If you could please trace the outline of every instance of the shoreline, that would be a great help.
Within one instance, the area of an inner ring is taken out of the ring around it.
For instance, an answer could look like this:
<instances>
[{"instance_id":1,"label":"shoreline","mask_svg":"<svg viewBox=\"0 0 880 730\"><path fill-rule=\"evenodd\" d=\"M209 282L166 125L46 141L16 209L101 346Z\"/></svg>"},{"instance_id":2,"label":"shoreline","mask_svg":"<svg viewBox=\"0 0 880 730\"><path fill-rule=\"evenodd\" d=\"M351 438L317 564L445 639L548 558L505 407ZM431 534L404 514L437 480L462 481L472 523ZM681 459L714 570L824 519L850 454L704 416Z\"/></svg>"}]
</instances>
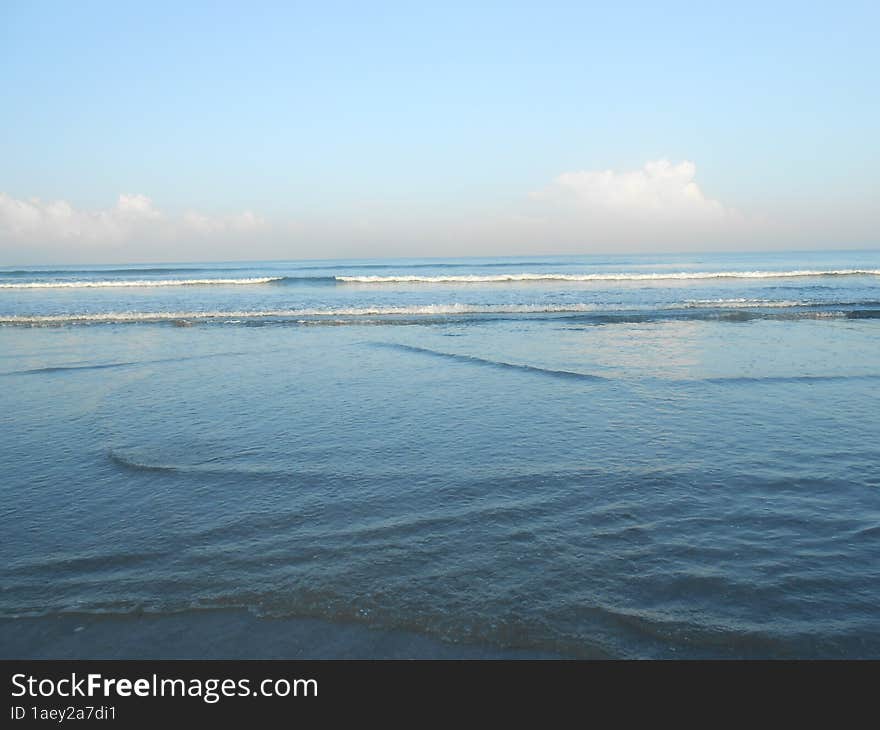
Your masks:
<instances>
[{"instance_id":1,"label":"shoreline","mask_svg":"<svg viewBox=\"0 0 880 730\"><path fill-rule=\"evenodd\" d=\"M564 659L568 657L547 652L472 644L456 644L413 632L369 627L354 623L333 622L315 618L262 618L243 610L211 609L168 614L70 614L0 619L0 659L8 660L193 659L304 659L361 659Z\"/></svg>"}]
</instances>

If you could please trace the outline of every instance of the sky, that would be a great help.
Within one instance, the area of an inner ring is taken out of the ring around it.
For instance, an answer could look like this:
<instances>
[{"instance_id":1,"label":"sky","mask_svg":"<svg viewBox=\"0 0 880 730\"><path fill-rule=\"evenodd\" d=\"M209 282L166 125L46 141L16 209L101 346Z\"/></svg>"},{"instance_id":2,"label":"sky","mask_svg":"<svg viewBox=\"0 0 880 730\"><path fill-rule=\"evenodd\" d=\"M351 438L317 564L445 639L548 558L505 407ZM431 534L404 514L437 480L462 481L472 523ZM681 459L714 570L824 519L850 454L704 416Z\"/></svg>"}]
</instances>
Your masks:
<instances>
[{"instance_id":1,"label":"sky","mask_svg":"<svg viewBox=\"0 0 880 730\"><path fill-rule=\"evenodd\" d=\"M299 258L874 248L880 246L880 43L878 2L476 2L342 3L56 2L0 0L0 265Z\"/></svg>"}]
</instances>

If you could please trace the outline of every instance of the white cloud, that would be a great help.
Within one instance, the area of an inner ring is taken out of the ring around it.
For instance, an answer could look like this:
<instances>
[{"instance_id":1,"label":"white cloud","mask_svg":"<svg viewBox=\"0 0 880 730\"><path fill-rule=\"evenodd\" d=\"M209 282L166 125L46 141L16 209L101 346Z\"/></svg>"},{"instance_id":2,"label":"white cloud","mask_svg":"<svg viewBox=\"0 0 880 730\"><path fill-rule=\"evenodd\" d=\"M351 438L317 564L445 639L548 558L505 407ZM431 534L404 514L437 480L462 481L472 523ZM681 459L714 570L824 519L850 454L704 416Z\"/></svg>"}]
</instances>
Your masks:
<instances>
[{"instance_id":1,"label":"white cloud","mask_svg":"<svg viewBox=\"0 0 880 730\"><path fill-rule=\"evenodd\" d=\"M710 221L728 217L734 213L717 201L707 198L695 181L696 167L693 162L685 161L675 164L667 160L648 161L640 170L620 172L611 170L566 172L558 176L547 189L532 194L531 199L569 207L584 214L605 217L635 217L639 219L659 221L686 220Z\"/></svg>"},{"instance_id":2,"label":"white cloud","mask_svg":"<svg viewBox=\"0 0 880 730\"><path fill-rule=\"evenodd\" d=\"M191 211L179 216L168 215L157 209L149 197L139 194L121 194L114 207L105 210L91 211L77 209L67 201L43 201L36 198L21 200L0 192L0 242L53 244L66 242L88 244L119 244L134 240L174 240L191 238L195 236L225 236L255 232L265 228L267 222L250 212L225 216L210 216Z\"/></svg>"},{"instance_id":3,"label":"white cloud","mask_svg":"<svg viewBox=\"0 0 880 730\"><path fill-rule=\"evenodd\" d=\"M250 211L226 216L208 216L192 211L183 214L182 221L185 230L204 235L218 235L253 232L262 229L267 225L265 221Z\"/></svg>"},{"instance_id":4,"label":"white cloud","mask_svg":"<svg viewBox=\"0 0 880 730\"><path fill-rule=\"evenodd\" d=\"M544 189L530 194L531 210L523 210L523 218L528 221L523 227L524 236L557 243L563 250L603 250L624 248L631 251L712 247L740 241L754 234L763 224L707 196L696 182L696 165L689 161L673 162L662 159L647 162L639 169L626 171L596 170L566 172L558 176Z\"/></svg>"},{"instance_id":5,"label":"white cloud","mask_svg":"<svg viewBox=\"0 0 880 730\"><path fill-rule=\"evenodd\" d=\"M633 170L582 170L561 173L539 191L495 207L475 199L464 209L447 206L427 198L422 205L401 206L394 200L371 199L352 205L338 201L331 212L301 213L294 219L276 219L271 225L251 211L216 216L194 211L172 214L161 210L145 195L120 195L114 206L98 211L80 210L67 201L21 200L0 192L0 264L47 262L106 262L307 258L328 257L506 255L553 253L586 253L735 250L779 248L860 247L874 243L880 219L875 199L843 206L840 202L766 200L762 210L741 212L702 190L693 161L672 162L661 158Z\"/></svg>"}]
</instances>

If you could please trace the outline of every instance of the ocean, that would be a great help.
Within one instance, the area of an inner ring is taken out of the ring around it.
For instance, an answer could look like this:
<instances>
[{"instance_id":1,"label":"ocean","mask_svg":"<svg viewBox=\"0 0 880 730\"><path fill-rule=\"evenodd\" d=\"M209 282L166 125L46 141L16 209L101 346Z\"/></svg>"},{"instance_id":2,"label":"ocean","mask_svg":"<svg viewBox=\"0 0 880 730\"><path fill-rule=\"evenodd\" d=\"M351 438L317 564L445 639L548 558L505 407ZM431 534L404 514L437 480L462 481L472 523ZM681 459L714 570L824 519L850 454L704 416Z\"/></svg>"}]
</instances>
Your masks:
<instances>
[{"instance_id":1,"label":"ocean","mask_svg":"<svg viewBox=\"0 0 880 730\"><path fill-rule=\"evenodd\" d=\"M536 656L577 658L880 657L880 252L372 260L0 268L0 515L0 656L46 656Z\"/></svg>"}]
</instances>

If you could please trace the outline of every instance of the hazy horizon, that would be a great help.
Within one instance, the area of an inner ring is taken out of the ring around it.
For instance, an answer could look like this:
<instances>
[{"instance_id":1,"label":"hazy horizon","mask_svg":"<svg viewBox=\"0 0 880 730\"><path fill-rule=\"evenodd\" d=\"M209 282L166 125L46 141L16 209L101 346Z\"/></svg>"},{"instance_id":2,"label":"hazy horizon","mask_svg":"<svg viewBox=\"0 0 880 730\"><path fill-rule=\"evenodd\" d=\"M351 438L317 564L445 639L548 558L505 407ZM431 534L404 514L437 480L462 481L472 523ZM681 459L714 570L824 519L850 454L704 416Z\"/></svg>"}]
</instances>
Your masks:
<instances>
[{"instance_id":1,"label":"hazy horizon","mask_svg":"<svg viewBox=\"0 0 880 730\"><path fill-rule=\"evenodd\" d=\"M224 264L301 264L331 262L368 262L452 260L472 261L489 260L522 260L526 262L529 257L549 264L554 259L580 259L625 257L639 259L682 257L729 257L742 256L747 258L754 254L788 255L843 254L875 253L880 252L880 246L832 249L818 248L798 248L765 250L712 250L706 249L653 251L649 252L595 251L583 253L526 252L519 254L487 256L475 254L451 256L379 256L337 257L245 258L205 259L144 259L107 261L89 260L69 262L43 262L25 261L0 265L0 269L46 269L55 266L63 268L78 267L95 267L182 266L189 264L197 265L218 266Z\"/></svg>"}]
</instances>

